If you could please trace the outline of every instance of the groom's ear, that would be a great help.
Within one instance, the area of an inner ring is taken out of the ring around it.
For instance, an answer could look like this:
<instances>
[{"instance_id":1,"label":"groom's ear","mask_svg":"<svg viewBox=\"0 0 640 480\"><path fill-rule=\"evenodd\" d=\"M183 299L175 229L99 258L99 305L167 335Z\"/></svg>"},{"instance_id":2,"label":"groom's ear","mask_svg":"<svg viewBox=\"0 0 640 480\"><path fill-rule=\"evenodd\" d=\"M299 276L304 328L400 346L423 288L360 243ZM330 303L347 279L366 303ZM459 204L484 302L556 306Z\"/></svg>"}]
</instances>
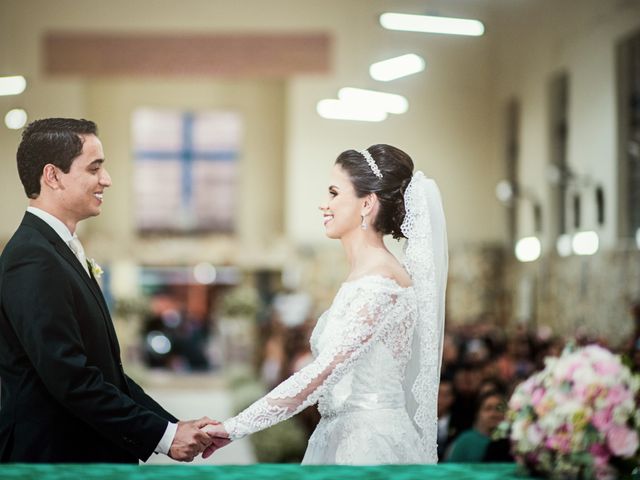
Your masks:
<instances>
[{"instance_id":1,"label":"groom's ear","mask_svg":"<svg viewBox=\"0 0 640 480\"><path fill-rule=\"evenodd\" d=\"M54 165L49 163L44 166L41 178L41 187L46 186L51 189L55 190L60 188L59 181L59 171Z\"/></svg>"}]
</instances>

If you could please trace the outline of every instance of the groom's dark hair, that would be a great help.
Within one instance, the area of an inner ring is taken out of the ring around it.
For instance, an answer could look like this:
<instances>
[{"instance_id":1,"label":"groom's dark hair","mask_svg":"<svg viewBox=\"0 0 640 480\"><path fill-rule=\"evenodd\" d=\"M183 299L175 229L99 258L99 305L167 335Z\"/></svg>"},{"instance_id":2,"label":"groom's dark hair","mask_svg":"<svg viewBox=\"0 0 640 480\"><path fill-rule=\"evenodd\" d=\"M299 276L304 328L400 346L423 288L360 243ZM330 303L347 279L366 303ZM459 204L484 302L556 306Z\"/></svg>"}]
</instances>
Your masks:
<instances>
[{"instance_id":1,"label":"groom's dark hair","mask_svg":"<svg viewBox=\"0 0 640 480\"><path fill-rule=\"evenodd\" d=\"M83 119L55 118L48 118L31 122L22 133L22 139L17 151L17 163L18 173L27 197L33 199L38 197L40 193L40 179L43 173L43 169L46 164L52 164L61 169L64 173L68 173L74 159L81 154L84 141L80 135L92 134L97 136L97 127L94 122Z\"/></svg>"}]
</instances>

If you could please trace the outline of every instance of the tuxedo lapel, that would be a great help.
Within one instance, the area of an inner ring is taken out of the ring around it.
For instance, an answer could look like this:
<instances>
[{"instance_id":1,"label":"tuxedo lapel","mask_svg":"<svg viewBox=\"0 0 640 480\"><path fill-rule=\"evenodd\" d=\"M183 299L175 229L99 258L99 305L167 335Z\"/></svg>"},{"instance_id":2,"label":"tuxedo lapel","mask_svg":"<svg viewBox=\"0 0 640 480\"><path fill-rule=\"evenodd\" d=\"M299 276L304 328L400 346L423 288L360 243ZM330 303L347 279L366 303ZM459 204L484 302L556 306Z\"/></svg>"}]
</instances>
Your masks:
<instances>
[{"instance_id":1,"label":"tuxedo lapel","mask_svg":"<svg viewBox=\"0 0 640 480\"><path fill-rule=\"evenodd\" d=\"M42 220L33 214L26 212L22 223L37 229L53 246L59 255L65 259L75 271L75 272L82 280L95 299L97 305L107 326L107 330L112 351L118 361L120 357L119 346L116 335L107 306L99 286L93 277L88 275L78 259L68 246L53 229Z\"/></svg>"},{"instance_id":2,"label":"tuxedo lapel","mask_svg":"<svg viewBox=\"0 0 640 480\"><path fill-rule=\"evenodd\" d=\"M58 252L74 269L94 296L105 318L109 318L108 310L100 289L96 282L87 272L82 266L79 260L66 244L60 239L54 246Z\"/></svg>"},{"instance_id":3,"label":"tuxedo lapel","mask_svg":"<svg viewBox=\"0 0 640 480\"><path fill-rule=\"evenodd\" d=\"M108 307L101 288L96 279L90 266L89 265L89 270L90 274L91 284L98 297L100 305L102 306L103 312L107 312L107 317L111 318L108 312Z\"/></svg>"}]
</instances>

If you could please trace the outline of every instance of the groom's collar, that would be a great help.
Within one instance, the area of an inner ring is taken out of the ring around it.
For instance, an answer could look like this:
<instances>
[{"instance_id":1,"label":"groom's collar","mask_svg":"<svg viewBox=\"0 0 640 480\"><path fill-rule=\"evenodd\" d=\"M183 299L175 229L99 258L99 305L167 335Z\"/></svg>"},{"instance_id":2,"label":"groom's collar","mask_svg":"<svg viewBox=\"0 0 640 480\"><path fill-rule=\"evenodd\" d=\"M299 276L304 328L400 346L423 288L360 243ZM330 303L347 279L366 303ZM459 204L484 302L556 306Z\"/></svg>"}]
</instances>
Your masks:
<instances>
[{"instance_id":1,"label":"groom's collar","mask_svg":"<svg viewBox=\"0 0 640 480\"><path fill-rule=\"evenodd\" d=\"M36 207L30 206L29 206L26 211L36 216L42 220L55 231L58 236L67 244L72 240L73 236L65 224L60 220L56 217L45 211Z\"/></svg>"}]
</instances>

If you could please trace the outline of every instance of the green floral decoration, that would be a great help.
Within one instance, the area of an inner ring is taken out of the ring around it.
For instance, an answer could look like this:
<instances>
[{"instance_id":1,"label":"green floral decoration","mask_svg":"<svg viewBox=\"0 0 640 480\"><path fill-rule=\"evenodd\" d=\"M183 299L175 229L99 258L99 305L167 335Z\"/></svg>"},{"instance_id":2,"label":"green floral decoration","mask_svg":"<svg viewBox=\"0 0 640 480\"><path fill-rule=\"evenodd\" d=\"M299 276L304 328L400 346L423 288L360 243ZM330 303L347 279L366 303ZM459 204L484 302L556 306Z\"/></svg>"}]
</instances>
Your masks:
<instances>
[{"instance_id":1,"label":"green floral decoration","mask_svg":"<svg viewBox=\"0 0 640 480\"><path fill-rule=\"evenodd\" d=\"M226 294L224 295L221 306L221 315L227 317L250 317L255 316L260 306L260 302L256 289L249 287L236 287Z\"/></svg>"}]
</instances>

